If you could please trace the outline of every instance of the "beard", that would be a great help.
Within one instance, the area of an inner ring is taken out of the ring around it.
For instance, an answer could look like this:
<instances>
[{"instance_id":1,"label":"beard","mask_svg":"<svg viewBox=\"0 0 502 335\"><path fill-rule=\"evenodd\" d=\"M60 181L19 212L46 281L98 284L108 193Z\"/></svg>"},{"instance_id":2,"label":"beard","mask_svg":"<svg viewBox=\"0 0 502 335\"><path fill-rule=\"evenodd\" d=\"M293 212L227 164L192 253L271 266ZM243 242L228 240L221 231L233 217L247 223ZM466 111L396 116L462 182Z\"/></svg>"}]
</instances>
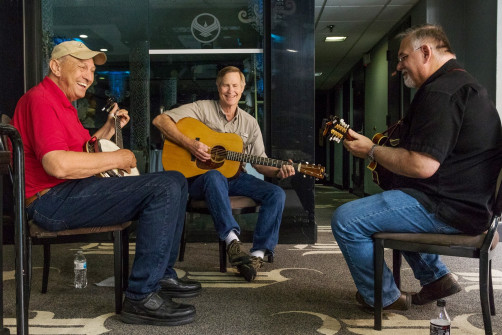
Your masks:
<instances>
[{"instance_id":1,"label":"beard","mask_svg":"<svg viewBox=\"0 0 502 335\"><path fill-rule=\"evenodd\" d=\"M409 88L416 88L417 86L415 82L406 71L404 74L403 72L403 78L405 86L407 86Z\"/></svg>"}]
</instances>

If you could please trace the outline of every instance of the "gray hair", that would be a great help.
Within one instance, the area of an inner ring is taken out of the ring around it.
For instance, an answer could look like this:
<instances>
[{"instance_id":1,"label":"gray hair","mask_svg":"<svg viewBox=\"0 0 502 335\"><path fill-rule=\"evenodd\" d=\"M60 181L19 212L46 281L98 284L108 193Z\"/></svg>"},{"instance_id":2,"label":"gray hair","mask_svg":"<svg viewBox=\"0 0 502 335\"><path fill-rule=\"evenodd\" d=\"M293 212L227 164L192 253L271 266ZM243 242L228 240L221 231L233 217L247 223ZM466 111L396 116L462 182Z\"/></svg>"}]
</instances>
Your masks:
<instances>
[{"instance_id":1,"label":"gray hair","mask_svg":"<svg viewBox=\"0 0 502 335\"><path fill-rule=\"evenodd\" d=\"M415 47L419 47L421 43L427 42L436 45L430 45L441 52L455 54L452 49L449 41L443 29L440 25L428 24L420 25L414 26L397 35L399 39L411 38L412 43L414 43Z\"/></svg>"}]
</instances>

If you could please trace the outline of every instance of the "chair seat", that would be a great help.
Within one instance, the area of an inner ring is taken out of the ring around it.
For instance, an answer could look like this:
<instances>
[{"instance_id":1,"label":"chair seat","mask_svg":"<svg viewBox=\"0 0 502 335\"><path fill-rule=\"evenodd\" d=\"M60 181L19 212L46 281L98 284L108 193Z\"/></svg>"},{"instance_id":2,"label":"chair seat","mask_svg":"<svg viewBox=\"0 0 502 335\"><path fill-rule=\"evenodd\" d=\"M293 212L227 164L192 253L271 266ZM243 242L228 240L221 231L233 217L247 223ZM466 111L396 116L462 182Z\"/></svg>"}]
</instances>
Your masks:
<instances>
[{"instance_id":1,"label":"chair seat","mask_svg":"<svg viewBox=\"0 0 502 335\"><path fill-rule=\"evenodd\" d=\"M390 233L385 232L374 234L374 238L407 242L436 245L450 247L460 246L465 247L470 247L478 249L481 248L486 236L486 232L478 235L455 234L451 235L439 234L417 233L416 234L404 233ZM491 245L491 249L495 248L499 241L499 235L496 231Z\"/></svg>"},{"instance_id":2,"label":"chair seat","mask_svg":"<svg viewBox=\"0 0 502 335\"><path fill-rule=\"evenodd\" d=\"M131 221L116 225L105 226L99 227L92 227L71 229L59 231L49 231L42 228L36 224L34 220L29 220L29 226L30 236L38 238L54 238L60 236L84 235L87 234L96 234L116 231L125 229L131 225Z\"/></svg>"}]
</instances>

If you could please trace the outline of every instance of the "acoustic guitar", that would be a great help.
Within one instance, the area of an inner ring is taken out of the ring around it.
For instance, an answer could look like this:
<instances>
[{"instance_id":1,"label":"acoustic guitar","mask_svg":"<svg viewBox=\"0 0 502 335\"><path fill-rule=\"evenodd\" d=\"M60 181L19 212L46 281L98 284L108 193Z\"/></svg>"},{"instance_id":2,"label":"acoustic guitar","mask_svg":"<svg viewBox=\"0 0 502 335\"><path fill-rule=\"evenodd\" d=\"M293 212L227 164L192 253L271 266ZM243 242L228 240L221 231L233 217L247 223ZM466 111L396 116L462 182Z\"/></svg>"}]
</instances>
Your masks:
<instances>
[{"instance_id":1,"label":"acoustic guitar","mask_svg":"<svg viewBox=\"0 0 502 335\"><path fill-rule=\"evenodd\" d=\"M162 161L165 170L175 170L180 172L187 178L203 174L210 170L217 170L223 174L226 178L231 178L237 175L241 170L241 163L247 163L277 167L279 168L285 165L292 165L297 172L320 179L324 178L325 168L319 165L314 165L306 163L292 163L288 161L255 156L243 153L243 141L239 135L232 133L221 133L214 131L201 122L193 118L186 118L179 120L176 124L178 130L188 137L202 142L210 147L210 151L211 159L207 161L201 161L195 158L189 151L173 142L166 139L163 146Z\"/></svg>"},{"instance_id":2,"label":"acoustic guitar","mask_svg":"<svg viewBox=\"0 0 502 335\"><path fill-rule=\"evenodd\" d=\"M115 138L115 142L107 139L99 139L94 136L84 145L84 150L89 153L102 152L112 152L123 148L123 144L122 129L120 125L120 118L114 115ZM102 172L96 175L102 177L112 177L135 176L139 175L139 172L137 168L132 168L130 173L120 169L114 169ZM108 113L112 110L115 100L111 98L109 98L105 107L101 110Z\"/></svg>"},{"instance_id":3,"label":"acoustic guitar","mask_svg":"<svg viewBox=\"0 0 502 335\"><path fill-rule=\"evenodd\" d=\"M336 116L330 116L329 119L324 120L322 132L324 137L327 136L330 141L341 142L342 139L353 140L348 133L349 125L344 122L344 120ZM367 168L371 171L373 182L380 186L382 189L387 190L392 188L392 177L393 173L381 166L376 161L372 161L368 164ZM401 120L382 133L376 133L371 140L378 145L395 147L399 145L398 131L403 121Z\"/></svg>"}]
</instances>

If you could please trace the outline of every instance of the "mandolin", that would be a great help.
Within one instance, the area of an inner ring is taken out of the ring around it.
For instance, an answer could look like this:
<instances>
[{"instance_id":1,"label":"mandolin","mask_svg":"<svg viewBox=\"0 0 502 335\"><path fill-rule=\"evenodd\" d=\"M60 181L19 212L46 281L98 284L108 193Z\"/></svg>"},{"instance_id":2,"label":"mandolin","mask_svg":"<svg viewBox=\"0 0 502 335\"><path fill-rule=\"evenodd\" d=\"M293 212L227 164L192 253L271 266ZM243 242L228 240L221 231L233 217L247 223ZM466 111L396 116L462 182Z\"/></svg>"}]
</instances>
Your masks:
<instances>
[{"instance_id":1,"label":"mandolin","mask_svg":"<svg viewBox=\"0 0 502 335\"><path fill-rule=\"evenodd\" d=\"M328 141L333 141L339 143L345 139L350 140L354 140L348 133L350 126L344 122L345 121L337 116L330 116L330 119L323 119L322 132L324 137L328 136Z\"/></svg>"},{"instance_id":2,"label":"mandolin","mask_svg":"<svg viewBox=\"0 0 502 335\"><path fill-rule=\"evenodd\" d=\"M120 118L115 115L114 116L115 138L115 142L105 139L99 139L94 136L84 145L84 150L89 153L102 152L112 152L123 148L123 144L122 129L120 125ZM132 168L130 173L128 173L123 170L118 169L114 169L102 172L96 176L103 177L112 177L135 176L140 174L137 168ZM113 108L115 101L113 98L109 98L105 106L103 107L102 111L109 113Z\"/></svg>"},{"instance_id":3,"label":"mandolin","mask_svg":"<svg viewBox=\"0 0 502 335\"><path fill-rule=\"evenodd\" d=\"M323 136L328 136L329 141L341 142L342 139L353 140L348 133L349 125L344 122L344 120L336 116L330 116L330 118L323 121ZM373 143L383 146L397 147L399 144L399 130L402 123L402 119L382 133L376 133L372 139ZM392 177L393 173L381 166L375 161L371 161L367 167L371 172L373 181L383 189L387 190L392 188Z\"/></svg>"},{"instance_id":4,"label":"mandolin","mask_svg":"<svg viewBox=\"0 0 502 335\"><path fill-rule=\"evenodd\" d=\"M201 161L195 158L189 151L173 142L166 139L163 146L162 159L163 166L165 170L174 170L182 173L187 178L203 174L210 170L214 169L219 171L227 178L231 178L237 175L241 170L241 163L244 162L254 164L277 167L279 168L284 165L292 165L297 172L320 179L324 178L325 168L319 165L314 165L306 163L292 163L288 161L255 156L243 153L243 143L242 139L239 135L232 133L221 133L214 131L201 122L193 118L186 117L180 120L176 123L177 128L187 137L203 142L210 147L211 160L205 161Z\"/></svg>"}]
</instances>

